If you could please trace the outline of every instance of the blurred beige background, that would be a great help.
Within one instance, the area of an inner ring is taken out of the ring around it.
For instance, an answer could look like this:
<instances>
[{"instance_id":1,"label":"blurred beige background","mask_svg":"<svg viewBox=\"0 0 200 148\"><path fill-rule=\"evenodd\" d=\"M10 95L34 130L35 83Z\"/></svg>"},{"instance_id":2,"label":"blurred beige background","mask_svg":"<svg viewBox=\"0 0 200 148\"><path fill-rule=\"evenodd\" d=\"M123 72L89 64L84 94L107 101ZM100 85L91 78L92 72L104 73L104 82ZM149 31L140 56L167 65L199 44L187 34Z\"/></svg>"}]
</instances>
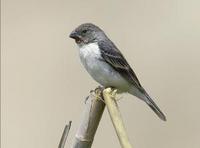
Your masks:
<instances>
[{"instance_id":1,"label":"blurred beige background","mask_svg":"<svg viewBox=\"0 0 200 148\"><path fill-rule=\"evenodd\" d=\"M2 148L53 148L57 147L64 127L69 120L73 121L66 148L72 143L84 106L84 99L88 95L89 91L97 86L96 82L90 78L80 63L77 48L73 40L68 37L69 33L81 23L92 22L101 27L116 44L123 53L135 71L142 84L167 116L168 122L163 122L157 118L154 114L144 103L130 95L124 93L123 98L119 103L130 139L135 148L200 148L200 142L200 49L200 1L196 0L167 0L163 1L157 0L135 0L131 1L107 0L96 1L92 0L85 1L53 0L2 0L1 13L2 11L2 69L1 120ZM118 140L108 115L106 109L96 135L93 146L95 148L120 148Z\"/></svg>"}]
</instances>

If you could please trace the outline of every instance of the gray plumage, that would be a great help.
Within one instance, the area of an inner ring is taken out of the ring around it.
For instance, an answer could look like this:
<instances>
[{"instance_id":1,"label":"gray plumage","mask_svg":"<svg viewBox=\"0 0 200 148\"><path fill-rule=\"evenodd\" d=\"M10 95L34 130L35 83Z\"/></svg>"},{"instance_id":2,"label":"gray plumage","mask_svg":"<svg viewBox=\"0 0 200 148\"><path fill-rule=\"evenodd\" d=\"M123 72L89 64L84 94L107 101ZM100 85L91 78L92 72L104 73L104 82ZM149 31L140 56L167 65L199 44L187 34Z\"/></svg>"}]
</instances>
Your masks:
<instances>
[{"instance_id":1,"label":"gray plumage","mask_svg":"<svg viewBox=\"0 0 200 148\"><path fill-rule=\"evenodd\" d=\"M154 102L142 86L139 81L136 75L122 54L119 50L100 28L90 23L86 23L79 26L70 34L70 37L74 39L79 47L80 51L80 57L81 61L88 72L95 80L105 87L112 87L116 88L121 92L127 92L139 98L148 104L151 109L163 120L166 121L166 117L159 108Z\"/></svg>"}]
</instances>

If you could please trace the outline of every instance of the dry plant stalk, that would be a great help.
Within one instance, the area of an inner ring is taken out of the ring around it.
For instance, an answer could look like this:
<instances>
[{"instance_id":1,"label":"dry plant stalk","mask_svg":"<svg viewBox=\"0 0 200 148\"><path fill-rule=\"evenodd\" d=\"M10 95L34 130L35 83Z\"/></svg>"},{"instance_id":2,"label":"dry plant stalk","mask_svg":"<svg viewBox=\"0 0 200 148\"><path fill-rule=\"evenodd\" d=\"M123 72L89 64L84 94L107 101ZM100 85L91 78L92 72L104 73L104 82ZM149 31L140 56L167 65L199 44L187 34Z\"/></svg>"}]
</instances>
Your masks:
<instances>
[{"instance_id":1,"label":"dry plant stalk","mask_svg":"<svg viewBox=\"0 0 200 148\"><path fill-rule=\"evenodd\" d=\"M68 125L65 126L61 139L59 144L58 148L64 148L67 138L71 125L72 121L69 121Z\"/></svg>"},{"instance_id":2,"label":"dry plant stalk","mask_svg":"<svg viewBox=\"0 0 200 148\"><path fill-rule=\"evenodd\" d=\"M89 98L87 100L86 105L84 111L82 115L81 122L75 136L75 140L73 144L72 148L91 148L96 131L103 113L105 107L105 103L101 101L103 100L101 93L102 95L102 90L101 88L97 88L95 91L95 94L90 94Z\"/></svg>"},{"instance_id":3,"label":"dry plant stalk","mask_svg":"<svg viewBox=\"0 0 200 148\"><path fill-rule=\"evenodd\" d=\"M119 140L122 148L132 148L132 147L128 138L126 130L124 125L123 122L121 115L119 111L119 109L115 98L116 94L116 90L112 90L111 88L108 88L103 91L103 96L108 110L113 124Z\"/></svg>"}]
</instances>

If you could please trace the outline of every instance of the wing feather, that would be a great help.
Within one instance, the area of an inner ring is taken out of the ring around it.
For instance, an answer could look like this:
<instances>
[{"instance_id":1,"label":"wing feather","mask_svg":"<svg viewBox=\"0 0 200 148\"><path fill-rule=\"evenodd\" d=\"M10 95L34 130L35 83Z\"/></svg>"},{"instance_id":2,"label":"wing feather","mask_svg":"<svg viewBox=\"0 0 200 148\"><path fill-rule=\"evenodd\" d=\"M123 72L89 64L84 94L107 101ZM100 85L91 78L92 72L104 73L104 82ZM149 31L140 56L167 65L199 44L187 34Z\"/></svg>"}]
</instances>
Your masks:
<instances>
[{"instance_id":1,"label":"wing feather","mask_svg":"<svg viewBox=\"0 0 200 148\"><path fill-rule=\"evenodd\" d=\"M127 80L133 84L138 88L140 89L141 87L141 85L136 75L126 60L122 54L113 43L110 40L106 42L104 41L98 43L101 50L101 54L105 61L109 64L117 71Z\"/></svg>"}]
</instances>

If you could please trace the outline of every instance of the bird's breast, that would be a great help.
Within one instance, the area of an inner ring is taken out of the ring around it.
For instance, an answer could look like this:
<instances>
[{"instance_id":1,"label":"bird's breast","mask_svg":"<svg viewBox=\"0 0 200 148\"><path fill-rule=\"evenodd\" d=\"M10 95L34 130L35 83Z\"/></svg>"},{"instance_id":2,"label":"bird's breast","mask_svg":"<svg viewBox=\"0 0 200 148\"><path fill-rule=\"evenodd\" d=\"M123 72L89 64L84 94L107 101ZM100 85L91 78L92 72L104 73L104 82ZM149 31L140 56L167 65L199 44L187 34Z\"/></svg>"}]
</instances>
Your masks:
<instances>
[{"instance_id":1,"label":"bird's breast","mask_svg":"<svg viewBox=\"0 0 200 148\"><path fill-rule=\"evenodd\" d=\"M101 55L100 50L97 43L92 43L85 45L80 48L80 58L82 63L86 69L90 74L93 73L94 73L100 70L101 69L98 64L99 64L98 61L102 59Z\"/></svg>"},{"instance_id":2,"label":"bird's breast","mask_svg":"<svg viewBox=\"0 0 200 148\"><path fill-rule=\"evenodd\" d=\"M124 87L127 83L121 76L118 72L117 72L102 58L101 53L99 47L97 43L92 43L81 47L80 50L80 58L82 63L88 72L93 78L94 79L102 85L105 86L112 86L117 88L120 87Z\"/></svg>"}]
</instances>

